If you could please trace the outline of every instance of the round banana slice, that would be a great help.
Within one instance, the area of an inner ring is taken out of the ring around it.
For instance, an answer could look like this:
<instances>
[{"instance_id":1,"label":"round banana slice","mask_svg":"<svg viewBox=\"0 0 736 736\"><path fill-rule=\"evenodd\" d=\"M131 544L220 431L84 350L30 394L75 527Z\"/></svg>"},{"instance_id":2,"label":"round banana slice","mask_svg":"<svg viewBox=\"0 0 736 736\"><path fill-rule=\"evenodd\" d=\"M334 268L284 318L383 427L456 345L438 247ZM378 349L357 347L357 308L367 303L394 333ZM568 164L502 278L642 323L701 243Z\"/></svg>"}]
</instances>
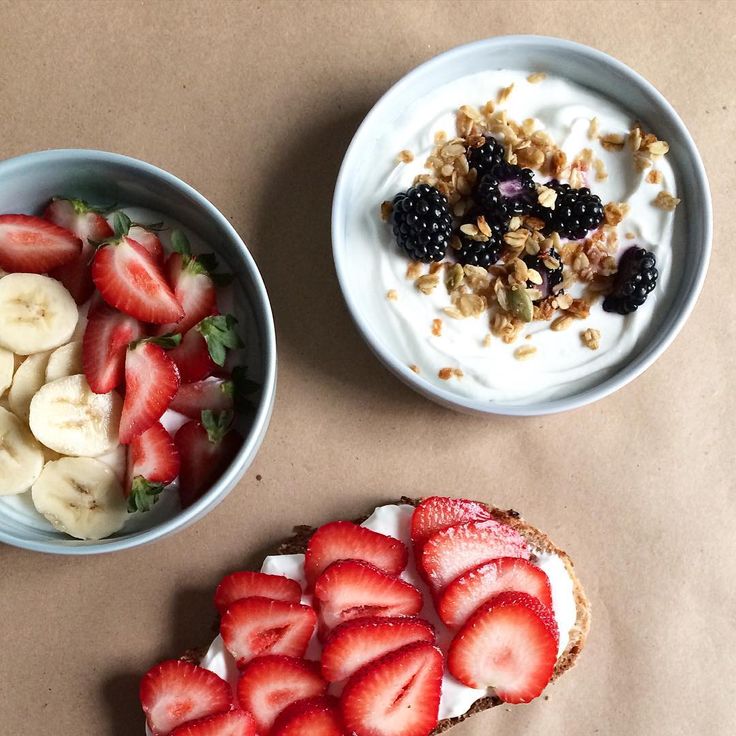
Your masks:
<instances>
[{"instance_id":1,"label":"round banana slice","mask_svg":"<svg viewBox=\"0 0 736 736\"><path fill-rule=\"evenodd\" d=\"M83 373L82 356L82 341L74 341L60 347L53 351L49 357L44 379L48 383L64 377Z\"/></svg>"},{"instance_id":2,"label":"round banana slice","mask_svg":"<svg viewBox=\"0 0 736 736\"><path fill-rule=\"evenodd\" d=\"M0 397L4 395L5 391L11 386L15 369L15 357L13 353L2 348L0 348Z\"/></svg>"},{"instance_id":3,"label":"round banana slice","mask_svg":"<svg viewBox=\"0 0 736 736\"><path fill-rule=\"evenodd\" d=\"M118 436L122 399L115 391L104 394L94 394L83 375L72 375L46 384L37 392L31 401L29 419L30 429L38 440L47 447L64 455L96 457L109 451L118 445Z\"/></svg>"},{"instance_id":4,"label":"round banana slice","mask_svg":"<svg viewBox=\"0 0 736 736\"><path fill-rule=\"evenodd\" d=\"M30 404L33 397L44 384L47 364L50 356L48 352L33 354L27 358L17 367L8 396L10 407L17 416L28 422Z\"/></svg>"},{"instance_id":5,"label":"round banana slice","mask_svg":"<svg viewBox=\"0 0 736 736\"><path fill-rule=\"evenodd\" d=\"M32 487L32 500L36 509L57 529L79 539L98 540L109 536L123 527L127 516L127 506L121 485L110 468L94 458L82 457L66 457L47 463Z\"/></svg>"},{"instance_id":6,"label":"round banana slice","mask_svg":"<svg viewBox=\"0 0 736 736\"><path fill-rule=\"evenodd\" d=\"M21 421L12 412L0 407L0 496L20 494L28 490L42 471L44 460L42 448Z\"/></svg>"},{"instance_id":7,"label":"round banana slice","mask_svg":"<svg viewBox=\"0 0 736 736\"><path fill-rule=\"evenodd\" d=\"M70 294L59 281L39 274L13 273L0 279L0 346L21 355L27 355L49 350L64 344L70 340L78 320L77 306Z\"/></svg>"}]
</instances>

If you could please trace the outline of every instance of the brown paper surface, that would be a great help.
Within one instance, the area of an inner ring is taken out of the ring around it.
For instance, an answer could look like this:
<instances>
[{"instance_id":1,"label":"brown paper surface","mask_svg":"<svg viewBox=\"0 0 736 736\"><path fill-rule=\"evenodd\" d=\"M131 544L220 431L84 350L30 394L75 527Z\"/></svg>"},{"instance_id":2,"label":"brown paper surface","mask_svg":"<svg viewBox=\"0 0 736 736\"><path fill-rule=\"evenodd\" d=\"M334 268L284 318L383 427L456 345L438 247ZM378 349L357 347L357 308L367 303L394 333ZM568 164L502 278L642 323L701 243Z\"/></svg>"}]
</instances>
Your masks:
<instances>
[{"instance_id":1,"label":"brown paper surface","mask_svg":"<svg viewBox=\"0 0 736 736\"><path fill-rule=\"evenodd\" d=\"M130 552L91 558L63 558L0 547L0 732L5 736L140 736L144 728L136 697L139 674L155 662L212 639L213 589L223 573L258 560L296 524L353 517L402 494L459 493L519 510L571 553L593 602L593 629L579 665L529 706L494 709L454 729L456 736L716 734L736 733L736 554L736 491L733 473L735 312L733 237L736 88L733 59L736 3L732 2L237 2L45 2L0 0L0 158L52 147L90 147L122 152L150 161L189 181L220 208L245 238L261 268L273 302L279 338L279 386L271 428L254 464L233 494L205 519L170 539ZM596 46L632 66L658 87L679 111L700 147L713 189L715 216L714 254L705 290L687 326L664 356L636 382L597 404L562 416L524 419L464 416L436 407L400 384L378 364L353 328L339 294L331 260L330 209L335 177L347 144L363 116L388 86L417 64L459 43L493 35L524 32L562 36Z\"/></svg>"}]
</instances>

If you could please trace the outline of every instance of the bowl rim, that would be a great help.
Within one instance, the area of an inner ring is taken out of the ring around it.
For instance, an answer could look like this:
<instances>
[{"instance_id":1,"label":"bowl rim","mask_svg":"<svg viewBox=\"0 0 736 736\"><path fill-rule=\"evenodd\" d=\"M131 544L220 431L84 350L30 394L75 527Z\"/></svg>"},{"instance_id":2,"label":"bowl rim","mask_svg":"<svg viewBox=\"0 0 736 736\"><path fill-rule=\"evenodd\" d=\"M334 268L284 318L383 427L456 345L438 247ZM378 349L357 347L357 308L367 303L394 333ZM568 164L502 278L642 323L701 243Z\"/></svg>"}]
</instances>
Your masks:
<instances>
[{"instance_id":1,"label":"bowl rim","mask_svg":"<svg viewBox=\"0 0 736 736\"><path fill-rule=\"evenodd\" d=\"M269 424L274 404L277 372L276 338L273 314L265 284L254 259L242 238L218 208L191 185L167 171L145 161L122 154L93 149L62 148L31 152L0 161L0 177L8 176L16 169L30 163L71 160L93 163L106 163L125 166L160 179L192 200L213 220L240 251L246 265L246 273L252 280L257 301L256 320L262 330L263 358L265 368L260 401L253 422L240 450L226 471L210 489L191 506L150 529L133 533L126 537L92 541L65 539L57 541L29 540L17 535L0 530L0 542L32 551L65 555L89 555L109 553L139 547L170 535L187 527L204 516L226 497L251 464L263 440Z\"/></svg>"},{"instance_id":2,"label":"bowl rim","mask_svg":"<svg viewBox=\"0 0 736 736\"><path fill-rule=\"evenodd\" d=\"M712 200L708 180L701 157L689 131L672 105L647 79L619 60L595 48L562 38L540 35L499 35L456 46L431 58L412 69L389 88L372 107L357 129L345 153L336 182L333 199L331 227L333 258L341 292L354 323L371 350L386 367L415 391L443 406L465 412L509 416L543 416L579 408L610 395L638 377L658 359L679 333L692 311L704 284L712 248ZM701 253L697 268L690 281L692 287L685 297L677 315L653 347L642 352L602 382L569 396L523 404L503 404L459 395L424 380L391 353L374 334L362 312L359 299L349 290L341 229L341 215L346 211L346 179L362 133L372 122L388 98L410 86L416 78L451 59L507 45L534 46L536 50L552 51L578 55L611 67L630 83L638 86L668 112L672 124L685 147L685 158L691 163L694 188L703 198L692 207L702 219Z\"/></svg>"}]
</instances>

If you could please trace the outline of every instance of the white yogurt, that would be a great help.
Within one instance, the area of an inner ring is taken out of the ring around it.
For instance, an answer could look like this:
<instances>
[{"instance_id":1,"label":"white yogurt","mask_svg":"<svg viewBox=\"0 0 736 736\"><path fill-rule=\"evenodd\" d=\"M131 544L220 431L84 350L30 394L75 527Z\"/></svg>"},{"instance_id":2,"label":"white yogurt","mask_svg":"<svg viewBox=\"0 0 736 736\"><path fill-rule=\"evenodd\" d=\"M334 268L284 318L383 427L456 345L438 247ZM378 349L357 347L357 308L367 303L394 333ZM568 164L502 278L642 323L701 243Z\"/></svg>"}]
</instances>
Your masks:
<instances>
[{"instance_id":1,"label":"white yogurt","mask_svg":"<svg viewBox=\"0 0 736 736\"><path fill-rule=\"evenodd\" d=\"M598 117L601 133L627 134L634 122L624 110L590 90L556 77L533 85L526 81L529 71L483 71L441 87L410 105L373 146L378 155L362 171L362 177L351 185L350 208L345 231L350 248L352 288L360 289L362 308L372 328L388 350L407 365L417 364L423 379L467 397L498 402L524 404L566 396L603 381L634 356L648 339L654 316L666 309L665 298L676 250L685 244L673 241L673 214L654 207L651 203L661 189L676 193L673 171L665 158L655 164L665 179L660 185L648 184L634 168L631 151L609 152L587 136L590 119ZM592 306L590 317L564 332L552 332L547 321L529 324L514 344L508 345L494 337L487 348L482 343L489 330L488 314L458 321L448 317L441 310L450 303L445 289L439 287L428 297L419 292L405 276L408 260L396 247L390 227L378 217L381 202L410 187L416 174L428 173L423 164L434 146L434 134L440 130L455 135L455 113L462 104L482 105L513 81L515 89L504 106L512 120L536 119L538 128L548 131L572 161L586 146L605 163L609 179L598 183L591 174L590 188L604 201L628 202L631 210L619 227L619 253L634 243L656 253L659 283L640 311L625 317L604 312L600 300ZM594 351L584 347L579 334L588 327L601 331L600 349ZM464 378L441 381L437 372L444 367L461 367ZM538 348L531 360L517 361L512 355L521 344ZM405 148L416 156L411 164L396 164L396 155ZM443 320L442 335L434 336L430 328L435 317ZM398 299L390 302L385 295L391 289L398 291ZM627 241L625 233L635 234Z\"/></svg>"},{"instance_id":2,"label":"white yogurt","mask_svg":"<svg viewBox=\"0 0 736 736\"><path fill-rule=\"evenodd\" d=\"M551 584L554 613L560 633L559 655L563 652L569 641L569 633L576 621L577 611L573 590L573 582L563 561L556 555L534 553L538 565L548 576ZM402 540L411 551L410 529L413 507L409 505L386 505L379 508L361 525L372 530ZM439 719L452 718L464 714L478 700L488 695L492 690L468 688L445 671L442 683L442 692L439 710ZM420 615L433 625L437 634L437 644L446 654L453 635L440 620L435 610L429 589L418 574L412 554L409 565L400 577L421 590L425 605ZM201 662L202 666L229 681L234 688L239 676L234 658L225 649L222 639L219 635L212 643ZM260 569L265 573L283 575L298 581L305 589L304 554L268 556ZM321 647L316 635L312 639L306 654L307 659L320 659ZM311 596L303 595L302 603L311 604Z\"/></svg>"}]
</instances>

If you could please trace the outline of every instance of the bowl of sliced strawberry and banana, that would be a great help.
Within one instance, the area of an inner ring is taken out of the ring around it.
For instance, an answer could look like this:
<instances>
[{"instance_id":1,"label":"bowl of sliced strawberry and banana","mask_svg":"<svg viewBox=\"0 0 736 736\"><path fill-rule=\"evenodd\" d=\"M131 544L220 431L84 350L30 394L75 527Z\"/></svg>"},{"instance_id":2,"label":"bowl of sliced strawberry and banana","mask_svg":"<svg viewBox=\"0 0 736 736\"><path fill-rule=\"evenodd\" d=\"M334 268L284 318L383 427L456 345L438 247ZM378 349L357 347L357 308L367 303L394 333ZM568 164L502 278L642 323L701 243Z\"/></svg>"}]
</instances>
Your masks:
<instances>
[{"instance_id":1,"label":"bowl of sliced strawberry and banana","mask_svg":"<svg viewBox=\"0 0 736 736\"><path fill-rule=\"evenodd\" d=\"M168 509L194 505L229 467L239 451L258 397L259 385L250 378L242 357L243 342L230 275L219 271L217 258L176 224L154 221L152 213L131 209L102 209L81 200L59 196L50 201L41 215L0 214L0 478L1 514L38 513L37 525L78 540L100 540L136 524L135 518L154 509L160 498Z\"/></svg>"},{"instance_id":2,"label":"bowl of sliced strawberry and banana","mask_svg":"<svg viewBox=\"0 0 736 736\"><path fill-rule=\"evenodd\" d=\"M295 736L303 734L326 736L425 736L443 731L469 715L502 703L526 703L540 695L552 679L571 667L583 646L588 625L588 603L567 555L517 515L468 500L432 496L418 504L403 503L379 507L361 524L338 520L311 531L301 527L297 536L280 547L280 553L266 558L260 572L241 571L229 574L219 583L213 600L220 616L219 634L203 657L164 661L147 672L141 682L140 697L149 736Z\"/></svg>"}]
</instances>

